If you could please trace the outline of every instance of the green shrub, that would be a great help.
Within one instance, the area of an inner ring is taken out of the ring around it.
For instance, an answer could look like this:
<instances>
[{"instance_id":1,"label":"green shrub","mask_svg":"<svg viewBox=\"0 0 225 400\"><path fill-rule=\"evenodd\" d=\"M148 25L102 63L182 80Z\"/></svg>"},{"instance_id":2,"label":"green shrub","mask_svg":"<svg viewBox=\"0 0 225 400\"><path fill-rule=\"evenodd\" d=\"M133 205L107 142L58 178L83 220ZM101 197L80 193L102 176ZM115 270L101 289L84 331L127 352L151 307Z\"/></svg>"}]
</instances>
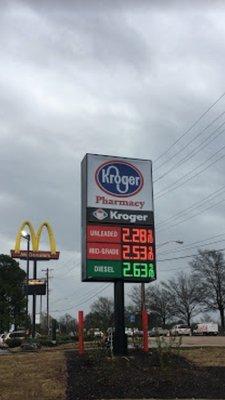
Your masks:
<instances>
[{"instance_id":1,"label":"green shrub","mask_svg":"<svg viewBox=\"0 0 225 400\"><path fill-rule=\"evenodd\" d=\"M22 340L18 338L14 338L12 339L8 339L6 340L6 344L7 344L9 348L13 348L18 347L22 344Z\"/></svg>"},{"instance_id":2,"label":"green shrub","mask_svg":"<svg viewBox=\"0 0 225 400\"><path fill-rule=\"evenodd\" d=\"M93 334L87 334L86 336L85 334L84 340L87 341L92 341L96 340L96 339Z\"/></svg>"},{"instance_id":3,"label":"green shrub","mask_svg":"<svg viewBox=\"0 0 225 400\"><path fill-rule=\"evenodd\" d=\"M162 336L156 336L157 350L158 355L159 359L160 368L163 370L168 368L172 354L179 356L181 348L182 342L182 336L178 337L176 336L171 336L166 338Z\"/></svg>"},{"instance_id":4,"label":"green shrub","mask_svg":"<svg viewBox=\"0 0 225 400\"><path fill-rule=\"evenodd\" d=\"M78 340L78 337L76 336L72 337L72 336L65 335L61 336L57 335L57 342L58 344L62 344L74 342Z\"/></svg>"},{"instance_id":5,"label":"green shrub","mask_svg":"<svg viewBox=\"0 0 225 400\"><path fill-rule=\"evenodd\" d=\"M37 341L41 346L52 347L56 346L56 343L55 343L50 339L49 338L43 339L44 338L40 339Z\"/></svg>"}]
</instances>

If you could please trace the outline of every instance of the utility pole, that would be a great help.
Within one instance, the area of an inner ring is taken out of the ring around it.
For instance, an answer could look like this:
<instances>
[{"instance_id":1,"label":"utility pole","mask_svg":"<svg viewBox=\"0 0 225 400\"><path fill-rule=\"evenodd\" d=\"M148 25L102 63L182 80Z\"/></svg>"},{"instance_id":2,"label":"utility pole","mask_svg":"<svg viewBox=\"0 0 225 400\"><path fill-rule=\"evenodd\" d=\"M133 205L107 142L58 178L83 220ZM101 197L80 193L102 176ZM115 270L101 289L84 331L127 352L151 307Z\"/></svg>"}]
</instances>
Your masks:
<instances>
[{"instance_id":1,"label":"utility pole","mask_svg":"<svg viewBox=\"0 0 225 400\"><path fill-rule=\"evenodd\" d=\"M46 284L47 300L47 332L49 336L49 292L50 294L49 285L49 278L50 280L49 272L53 270L53 269L46 268L48 269L41 271L46 272Z\"/></svg>"},{"instance_id":2,"label":"utility pole","mask_svg":"<svg viewBox=\"0 0 225 400\"><path fill-rule=\"evenodd\" d=\"M145 310L146 306L145 293L145 284L143 281L141 284L141 311Z\"/></svg>"},{"instance_id":3,"label":"utility pole","mask_svg":"<svg viewBox=\"0 0 225 400\"><path fill-rule=\"evenodd\" d=\"M40 295L40 312L39 310L40 314L40 324L42 330L42 295Z\"/></svg>"},{"instance_id":4,"label":"utility pole","mask_svg":"<svg viewBox=\"0 0 225 400\"><path fill-rule=\"evenodd\" d=\"M42 295L40 295L40 317L42 314Z\"/></svg>"}]
</instances>

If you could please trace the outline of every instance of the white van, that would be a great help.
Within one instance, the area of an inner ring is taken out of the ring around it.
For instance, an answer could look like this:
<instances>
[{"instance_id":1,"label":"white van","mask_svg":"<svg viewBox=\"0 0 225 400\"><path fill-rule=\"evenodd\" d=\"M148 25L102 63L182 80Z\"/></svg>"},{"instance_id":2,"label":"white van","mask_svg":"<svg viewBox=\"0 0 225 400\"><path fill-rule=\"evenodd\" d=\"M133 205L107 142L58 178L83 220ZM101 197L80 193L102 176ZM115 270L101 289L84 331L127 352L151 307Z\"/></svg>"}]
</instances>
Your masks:
<instances>
[{"instance_id":1,"label":"white van","mask_svg":"<svg viewBox=\"0 0 225 400\"><path fill-rule=\"evenodd\" d=\"M197 323L193 328L193 334L196 335L218 335L219 332L218 325L217 323Z\"/></svg>"},{"instance_id":2,"label":"white van","mask_svg":"<svg viewBox=\"0 0 225 400\"><path fill-rule=\"evenodd\" d=\"M178 324L180 325L175 325L171 330L171 335L182 335L191 336L191 329L188 325L182 324Z\"/></svg>"}]
</instances>

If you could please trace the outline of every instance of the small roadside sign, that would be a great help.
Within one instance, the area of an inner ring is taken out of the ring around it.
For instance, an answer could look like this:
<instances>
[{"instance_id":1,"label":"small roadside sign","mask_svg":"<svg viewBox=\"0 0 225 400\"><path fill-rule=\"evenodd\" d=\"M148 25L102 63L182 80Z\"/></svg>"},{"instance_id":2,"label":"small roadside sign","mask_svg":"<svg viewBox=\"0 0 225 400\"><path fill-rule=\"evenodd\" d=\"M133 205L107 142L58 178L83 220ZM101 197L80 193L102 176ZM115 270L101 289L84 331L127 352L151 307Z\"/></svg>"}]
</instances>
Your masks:
<instances>
[{"instance_id":1,"label":"small roadside sign","mask_svg":"<svg viewBox=\"0 0 225 400\"><path fill-rule=\"evenodd\" d=\"M131 323L135 323L135 315L130 315L130 321Z\"/></svg>"}]
</instances>

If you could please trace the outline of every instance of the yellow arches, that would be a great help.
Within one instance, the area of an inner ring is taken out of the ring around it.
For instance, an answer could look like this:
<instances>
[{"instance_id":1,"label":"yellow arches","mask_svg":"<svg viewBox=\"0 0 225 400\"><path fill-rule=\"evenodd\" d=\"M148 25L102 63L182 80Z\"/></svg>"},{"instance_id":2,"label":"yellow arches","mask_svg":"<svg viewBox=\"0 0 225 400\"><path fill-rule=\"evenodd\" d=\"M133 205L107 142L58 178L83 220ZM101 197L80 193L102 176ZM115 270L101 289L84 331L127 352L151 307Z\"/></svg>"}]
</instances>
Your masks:
<instances>
[{"instance_id":1,"label":"yellow arches","mask_svg":"<svg viewBox=\"0 0 225 400\"><path fill-rule=\"evenodd\" d=\"M47 229L50 247L51 254L56 254L57 250L56 249L56 243L55 239L54 234L50 225L48 222L43 222L38 229L37 234L36 234L32 224L28 221L24 221L21 225L19 229L16 237L15 248L15 252L19 252L20 250L21 241L22 235L22 231L27 227L30 233L31 238L32 250L34 251L38 251L39 249L41 235L44 228L46 228Z\"/></svg>"}]
</instances>

